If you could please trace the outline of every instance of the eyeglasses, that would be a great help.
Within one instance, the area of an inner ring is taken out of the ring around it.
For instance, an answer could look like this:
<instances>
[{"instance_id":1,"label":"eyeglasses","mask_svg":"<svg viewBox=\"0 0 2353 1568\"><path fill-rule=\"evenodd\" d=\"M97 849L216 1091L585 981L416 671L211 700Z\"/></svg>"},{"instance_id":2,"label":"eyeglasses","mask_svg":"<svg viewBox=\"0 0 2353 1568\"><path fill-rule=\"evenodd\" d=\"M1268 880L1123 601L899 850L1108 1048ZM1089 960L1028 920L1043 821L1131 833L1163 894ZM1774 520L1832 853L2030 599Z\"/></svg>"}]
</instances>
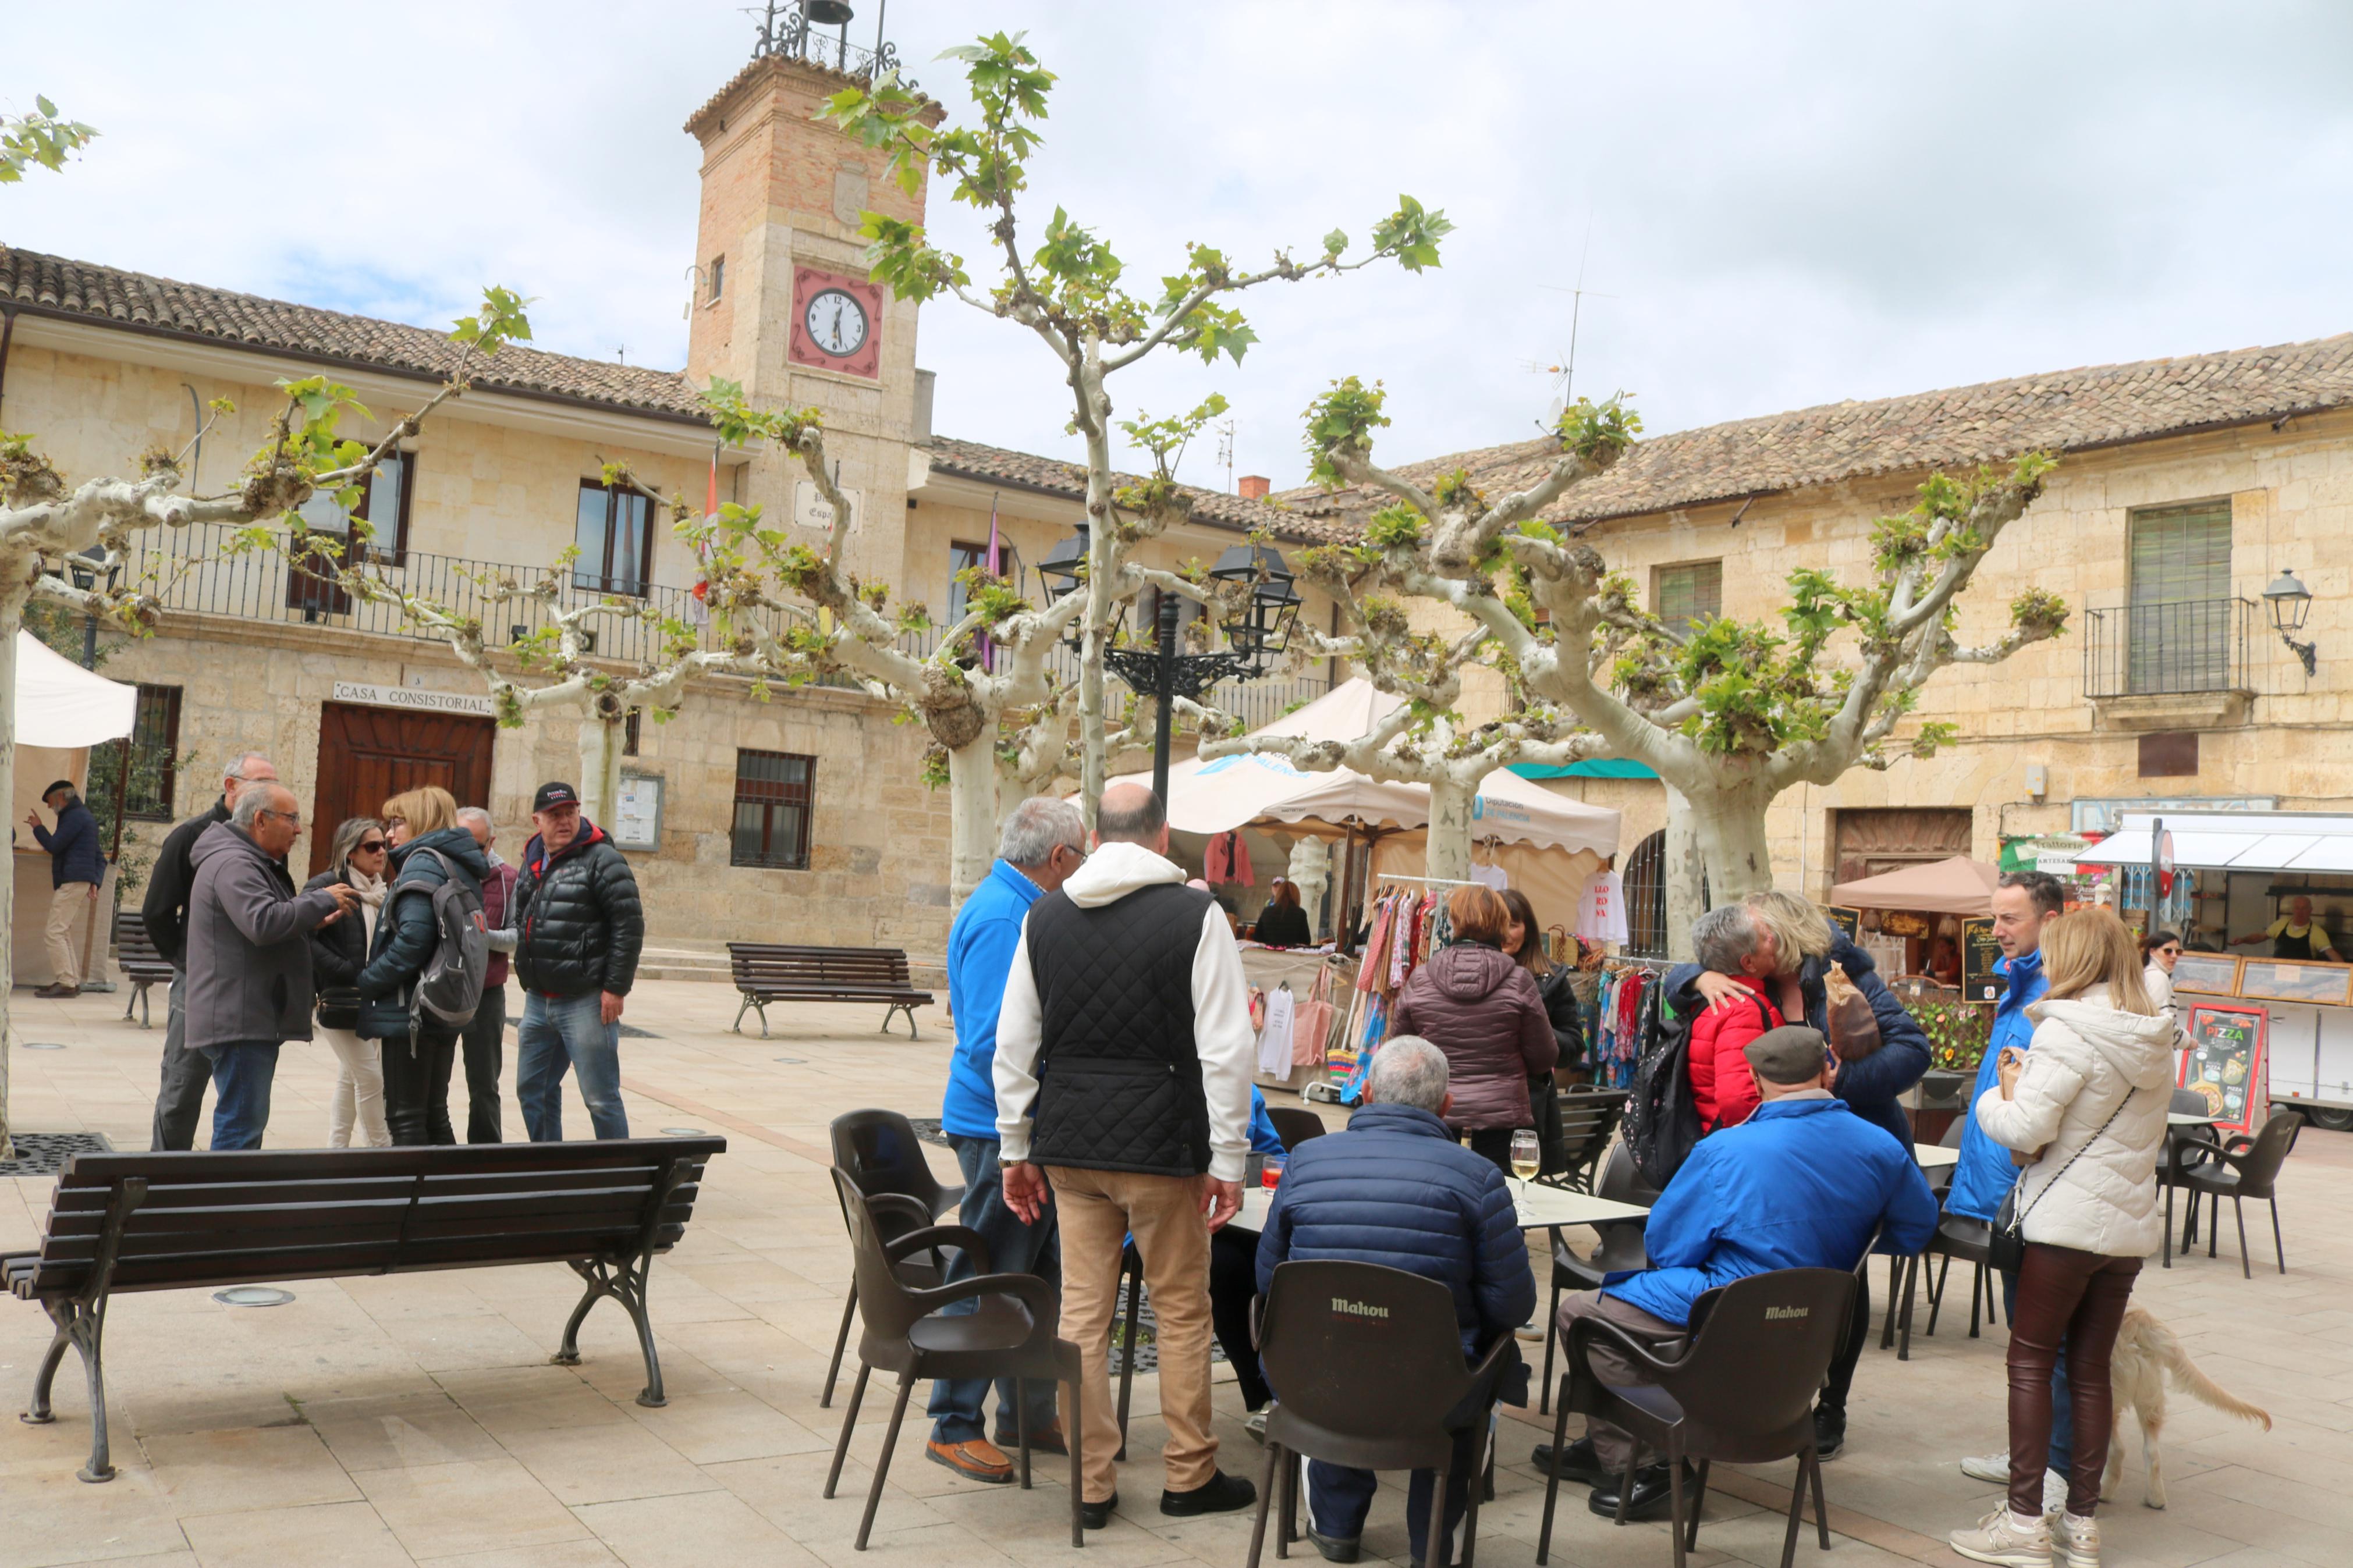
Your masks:
<instances>
[{"instance_id":1,"label":"eyeglasses","mask_svg":"<svg viewBox=\"0 0 2353 1568\"><path fill-rule=\"evenodd\" d=\"M275 817L299 826L301 821L301 812L282 812L265 807L257 813L257 816L267 816Z\"/></svg>"},{"instance_id":2,"label":"eyeglasses","mask_svg":"<svg viewBox=\"0 0 2353 1568\"><path fill-rule=\"evenodd\" d=\"M354 847L354 853L373 854L385 852L388 847L385 840L377 839L360 843Z\"/></svg>"}]
</instances>

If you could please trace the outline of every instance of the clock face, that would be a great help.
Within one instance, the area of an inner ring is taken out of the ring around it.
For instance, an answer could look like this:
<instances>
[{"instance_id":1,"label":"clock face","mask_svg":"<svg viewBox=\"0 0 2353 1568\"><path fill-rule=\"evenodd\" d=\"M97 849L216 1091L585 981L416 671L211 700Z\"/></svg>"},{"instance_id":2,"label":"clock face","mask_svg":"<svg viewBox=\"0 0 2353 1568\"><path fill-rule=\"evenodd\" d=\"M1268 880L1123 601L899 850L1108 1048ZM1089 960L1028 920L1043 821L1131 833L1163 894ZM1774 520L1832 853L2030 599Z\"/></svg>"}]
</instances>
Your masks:
<instances>
[{"instance_id":1,"label":"clock face","mask_svg":"<svg viewBox=\"0 0 2353 1568\"><path fill-rule=\"evenodd\" d=\"M870 326L864 306L849 293L840 289L827 289L811 297L805 307L804 326L810 342L827 355L845 359L854 356L868 340Z\"/></svg>"}]
</instances>

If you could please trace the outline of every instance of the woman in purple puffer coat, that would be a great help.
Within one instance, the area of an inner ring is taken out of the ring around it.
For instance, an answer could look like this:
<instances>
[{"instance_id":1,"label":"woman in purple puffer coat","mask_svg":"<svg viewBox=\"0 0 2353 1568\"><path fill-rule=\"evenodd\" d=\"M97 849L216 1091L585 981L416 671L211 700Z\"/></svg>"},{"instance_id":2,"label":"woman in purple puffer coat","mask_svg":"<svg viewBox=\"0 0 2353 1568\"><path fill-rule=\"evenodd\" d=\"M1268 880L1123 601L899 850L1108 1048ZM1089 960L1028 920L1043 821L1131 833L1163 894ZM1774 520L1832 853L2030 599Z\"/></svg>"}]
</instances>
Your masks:
<instances>
[{"instance_id":1,"label":"woman in purple puffer coat","mask_svg":"<svg viewBox=\"0 0 2353 1568\"><path fill-rule=\"evenodd\" d=\"M1469 1131L1471 1148L1509 1174L1512 1132L1535 1126L1527 1079L1555 1067L1557 1043L1538 988L1527 971L1500 949L1511 915L1500 894L1483 886L1469 885L1451 891L1446 903L1454 940L1414 973L1399 995L1390 1033L1422 1037L1439 1047L1450 1061L1451 1106L1447 1121L1458 1133Z\"/></svg>"}]
</instances>

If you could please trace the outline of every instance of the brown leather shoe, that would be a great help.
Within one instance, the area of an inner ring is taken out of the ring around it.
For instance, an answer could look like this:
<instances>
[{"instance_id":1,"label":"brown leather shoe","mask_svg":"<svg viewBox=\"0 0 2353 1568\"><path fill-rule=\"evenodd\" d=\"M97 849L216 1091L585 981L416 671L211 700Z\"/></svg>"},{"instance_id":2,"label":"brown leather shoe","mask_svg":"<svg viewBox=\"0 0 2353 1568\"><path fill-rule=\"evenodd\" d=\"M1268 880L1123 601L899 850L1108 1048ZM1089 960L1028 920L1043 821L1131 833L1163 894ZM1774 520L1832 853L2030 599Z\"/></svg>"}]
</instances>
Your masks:
<instances>
[{"instance_id":1,"label":"brown leather shoe","mask_svg":"<svg viewBox=\"0 0 2353 1568\"><path fill-rule=\"evenodd\" d=\"M1066 1456L1068 1452L1066 1440L1060 1424L1057 1420L1029 1433L1029 1447L1034 1454ZM1001 1449L1017 1449L1018 1442L1018 1435L1000 1431L997 1436L997 1446Z\"/></svg>"},{"instance_id":2,"label":"brown leather shoe","mask_svg":"<svg viewBox=\"0 0 2353 1568\"><path fill-rule=\"evenodd\" d=\"M1014 1465L1002 1451L986 1440L977 1438L953 1444L933 1441L926 1444L926 1457L933 1462L941 1465L970 1479L987 1484L1007 1484L1014 1479Z\"/></svg>"},{"instance_id":3,"label":"brown leather shoe","mask_svg":"<svg viewBox=\"0 0 2353 1568\"><path fill-rule=\"evenodd\" d=\"M63 999L78 996L79 993L79 985L53 983L37 989L35 994L37 997L47 999Z\"/></svg>"}]
</instances>

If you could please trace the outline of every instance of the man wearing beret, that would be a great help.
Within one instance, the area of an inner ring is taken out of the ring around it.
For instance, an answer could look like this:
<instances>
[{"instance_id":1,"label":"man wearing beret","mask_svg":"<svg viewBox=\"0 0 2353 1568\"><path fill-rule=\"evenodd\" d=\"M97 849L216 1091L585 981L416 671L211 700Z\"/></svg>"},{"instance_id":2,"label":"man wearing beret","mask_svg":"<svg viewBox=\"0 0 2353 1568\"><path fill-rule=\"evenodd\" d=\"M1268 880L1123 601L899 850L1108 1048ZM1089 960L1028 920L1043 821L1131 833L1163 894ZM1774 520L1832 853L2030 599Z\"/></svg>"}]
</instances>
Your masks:
<instances>
[{"instance_id":1,"label":"man wearing beret","mask_svg":"<svg viewBox=\"0 0 2353 1568\"><path fill-rule=\"evenodd\" d=\"M52 972L51 983L36 992L42 998L61 998L79 994L82 971L75 951L75 931L88 921L104 879L106 865L98 823L69 781L60 779L43 792L42 802L55 814L57 824L54 833L43 825L37 812L28 811L26 819L38 844L52 859L53 896L45 928L46 944Z\"/></svg>"}]
</instances>

